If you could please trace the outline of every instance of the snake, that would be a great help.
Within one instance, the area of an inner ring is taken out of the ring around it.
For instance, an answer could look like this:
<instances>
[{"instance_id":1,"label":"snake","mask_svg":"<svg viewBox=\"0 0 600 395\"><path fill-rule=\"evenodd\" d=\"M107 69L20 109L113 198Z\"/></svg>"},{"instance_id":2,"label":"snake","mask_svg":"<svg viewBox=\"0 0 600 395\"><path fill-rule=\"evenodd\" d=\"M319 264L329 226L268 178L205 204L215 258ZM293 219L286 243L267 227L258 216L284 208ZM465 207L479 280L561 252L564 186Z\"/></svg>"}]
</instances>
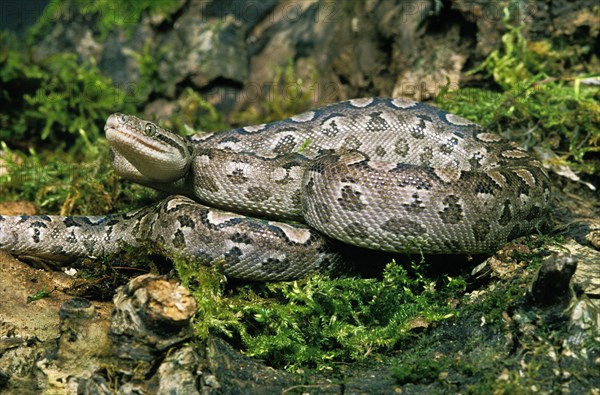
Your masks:
<instances>
[{"instance_id":1,"label":"snake","mask_svg":"<svg viewBox=\"0 0 600 395\"><path fill-rule=\"evenodd\" d=\"M547 217L551 196L549 177L540 162L514 143L468 120L425 103L399 98L370 97L335 103L274 122L185 137L135 116L117 113L109 116L104 127L112 164L119 177L165 192L169 196L157 203L122 214L91 216L0 216L0 247L17 256L31 256L58 261L115 254L127 246L154 245L162 251L219 267L226 276L263 281L296 279L316 271L336 270L343 264L338 245L349 244L363 248L399 253L444 254L476 254L493 252L514 238L534 231Z\"/></svg>"}]
</instances>

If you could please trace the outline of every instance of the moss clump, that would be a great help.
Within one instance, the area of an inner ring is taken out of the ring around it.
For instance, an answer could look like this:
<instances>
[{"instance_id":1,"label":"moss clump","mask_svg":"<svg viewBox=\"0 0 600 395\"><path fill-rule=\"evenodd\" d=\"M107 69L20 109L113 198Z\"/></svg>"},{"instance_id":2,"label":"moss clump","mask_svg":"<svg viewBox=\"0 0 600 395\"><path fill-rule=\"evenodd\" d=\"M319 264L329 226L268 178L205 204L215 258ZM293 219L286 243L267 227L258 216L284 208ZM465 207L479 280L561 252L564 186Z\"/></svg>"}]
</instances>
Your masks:
<instances>
[{"instance_id":1,"label":"moss clump","mask_svg":"<svg viewBox=\"0 0 600 395\"><path fill-rule=\"evenodd\" d=\"M6 34L0 33L0 105L3 109L0 119L0 140L17 147L27 142L28 146L46 144L73 152L86 150L100 137L106 115L118 109L124 112L131 112L135 110L134 106L126 101L124 92L113 86L110 78L102 75L93 62L87 64L79 61L74 54L58 53L38 62L34 62L28 54L18 49L18 42Z\"/></svg>"},{"instance_id":2,"label":"moss clump","mask_svg":"<svg viewBox=\"0 0 600 395\"><path fill-rule=\"evenodd\" d=\"M224 334L238 344L245 354L267 361L272 366L294 370L307 367L322 370L332 370L337 363L356 361L373 358L386 351L393 350L401 341L413 336L412 328L414 321L433 323L447 319L456 313L449 301L465 289L463 278L451 278L444 275L432 278L424 275L424 267L414 264L408 269L394 262L388 264L380 279L343 278L329 279L318 274L304 281L238 287L227 292L222 290L222 277L204 274L206 270L189 263L179 261L175 265L185 285L189 287L199 301L200 311L196 324L196 333L204 336L208 333Z\"/></svg>"},{"instance_id":3,"label":"moss clump","mask_svg":"<svg viewBox=\"0 0 600 395\"><path fill-rule=\"evenodd\" d=\"M497 90L466 88L452 92L444 91L435 99L441 107L475 121L513 141L517 141L527 148L537 148L542 156L555 158L548 162L554 166L567 165L577 172L596 175L600 170L600 161L596 155L600 150L600 117L599 90L590 82L600 76L600 65L590 46L568 46L559 40L530 42L523 36L523 26L510 25L506 18L507 31L502 38L503 46L492 53L476 68L469 74L480 74L493 80Z\"/></svg>"}]
</instances>

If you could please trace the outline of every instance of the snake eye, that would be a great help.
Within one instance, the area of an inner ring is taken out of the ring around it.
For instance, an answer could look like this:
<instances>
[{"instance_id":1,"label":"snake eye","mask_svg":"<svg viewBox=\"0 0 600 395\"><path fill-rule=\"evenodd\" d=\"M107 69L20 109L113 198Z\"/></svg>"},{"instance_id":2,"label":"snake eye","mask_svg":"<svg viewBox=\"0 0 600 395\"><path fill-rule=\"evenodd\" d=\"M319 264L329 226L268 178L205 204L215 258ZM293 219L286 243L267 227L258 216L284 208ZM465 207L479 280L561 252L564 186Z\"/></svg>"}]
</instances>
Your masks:
<instances>
[{"instance_id":1,"label":"snake eye","mask_svg":"<svg viewBox=\"0 0 600 395\"><path fill-rule=\"evenodd\" d=\"M118 114L118 120L119 122L125 124L123 123L127 123L128 119L127 115L123 114Z\"/></svg>"},{"instance_id":2,"label":"snake eye","mask_svg":"<svg viewBox=\"0 0 600 395\"><path fill-rule=\"evenodd\" d=\"M147 123L145 127L145 134L150 137L154 136L156 133L156 127L155 125L151 123Z\"/></svg>"}]
</instances>

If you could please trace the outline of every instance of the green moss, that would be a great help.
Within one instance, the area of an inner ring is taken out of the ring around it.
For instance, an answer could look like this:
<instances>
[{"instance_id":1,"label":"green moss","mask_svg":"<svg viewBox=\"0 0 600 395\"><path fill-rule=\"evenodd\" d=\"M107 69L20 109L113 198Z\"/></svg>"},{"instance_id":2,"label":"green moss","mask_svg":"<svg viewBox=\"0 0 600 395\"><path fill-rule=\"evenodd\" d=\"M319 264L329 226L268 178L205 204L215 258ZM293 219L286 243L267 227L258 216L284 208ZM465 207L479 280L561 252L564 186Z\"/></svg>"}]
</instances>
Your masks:
<instances>
[{"instance_id":1,"label":"green moss","mask_svg":"<svg viewBox=\"0 0 600 395\"><path fill-rule=\"evenodd\" d=\"M586 79L597 78L600 74L600 65L590 46L565 43L563 39L529 42L523 34L523 26L510 25L506 14L507 31L502 38L502 47L492 53L469 74L480 74L493 80L498 90L466 88L452 92L443 91L436 100L439 106L479 123L491 130L521 144L527 148L535 148L546 154L553 151L557 156L549 162L555 166L566 164L578 173L595 174L600 171L600 161L596 155L600 150L599 144L600 140L600 93L594 85L586 83Z\"/></svg>"},{"instance_id":2,"label":"green moss","mask_svg":"<svg viewBox=\"0 0 600 395\"><path fill-rule=\"evenodd\" d=\"M32 148L26 153L10 150L5 142L0 144L0 154L8 171L0 176L0 201L8 201L23 200L32 202L48 214L74 215L79 214L104 214L139 207L156 194L147 188L124 181L115 174L109 161L108 145L105 140L100 140L90 151L89 156L81 160L80 155L70 155L58 150L38 152Z\"/></svg>"},{"instance_id":3,"label":"green moss","mask_svg":"<svg viewBox=\"0 0 600 395\"><path fill-rule=\"evenodd\" d=\"M600 171L600 162L595 154L599 153L600 131L600 106L598 102L598 91L591 86L580 88L578 95L573 87L566 83L549 81L532 84L524 88L519 87L500 93L473 88L446 93L436 100L439 106L483 125L490 130L499 133L529 149L537 148L542 151L556 152L557 156L551 164L555 165L566 164L578 173L595 174Z\"/></svg>"},{"instance_id":4,"label":"green moss","mask_svg":"<svg viewBox=\"0 0 600 395\"><path fill-rule=\"evenodd\" d=\"M373 358L384 352L392 350L403 340L412 337L411 324L413 320L423 320L431 324L454 316L455 311L449 304L449 299L464 290L465 280L444 276L429 278L423 274L424 268L413 264L409 270L393 262L387 266L381 279L342 278L330 279L318 274L304 281L238 287L226 293L223 289L223 278L212 271L187 262L177 261L176 267L185 285L189 287L199 301L200 311L195 325L197 334L202 337L211 332L227 336L250 356L269 361L270 365L291 370L308 367L320 370L333 370L336 364Z\"/></svg>"},{"instance_id":5,"label":"green moss","mask_svg":"<svg viewBox=\"0 0 600 395\"><path fill-rule=\"evenodd\" d=\"M134 106L125 100L125 93L112 85L111 79L101 74L93 62L86 64L78 61L74 54L58 53L36 63L27 54L18 50L11 38L4 34L0 34L0 105L4 110L0 116L0 141L5 141L10 145L19 146L26 142L30 145L50 144L50 147L60 147L71 152L87 150L100 138L105 118L117 108L124 112L134 112Z\"/></svg>"}]
</instances>

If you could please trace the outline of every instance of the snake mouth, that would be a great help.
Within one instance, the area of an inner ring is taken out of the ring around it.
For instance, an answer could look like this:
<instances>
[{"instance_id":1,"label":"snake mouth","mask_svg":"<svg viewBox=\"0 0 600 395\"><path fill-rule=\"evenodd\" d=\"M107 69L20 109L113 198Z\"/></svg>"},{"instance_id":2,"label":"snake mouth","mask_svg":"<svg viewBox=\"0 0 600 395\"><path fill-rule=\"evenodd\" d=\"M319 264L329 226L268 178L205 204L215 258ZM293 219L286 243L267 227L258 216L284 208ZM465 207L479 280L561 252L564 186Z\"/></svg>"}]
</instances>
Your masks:
<instances>
[{"instance_id":1,"label":"snake mouth","mask_svg":"<svg viewBox=\"0 0 600 395\"><path fill-rule=\"evenodd\" d=\"M124 154L131 151L131 147L142 146L148 149L154 153L164 154L168 153L163 144L157 143L151 139L145 138L140 138L143 132L130 127L118 119L126 116L119 114L112 114L107 120L104 129L106 138L116 149Z\"/></svg>"},{"instance_id":2,"label":"snake mouth","mask_svg":"<svg viewBox=\"0 0 600 395\"><path fill-rule=\"evenodd\" d=\"M110 142L121 143L125 147L129 147L134 146L137 144L141 145L147 148L155 153L164 154L168 154L167 150L163 149L161 144L153 144L153 141L146 139L139 138L135 132L129 132L128 130L116 129L109 129L110 132L115 134L116 139ZM107 136L108 139L108 133Z\"/></svg>"}]
</instances>

